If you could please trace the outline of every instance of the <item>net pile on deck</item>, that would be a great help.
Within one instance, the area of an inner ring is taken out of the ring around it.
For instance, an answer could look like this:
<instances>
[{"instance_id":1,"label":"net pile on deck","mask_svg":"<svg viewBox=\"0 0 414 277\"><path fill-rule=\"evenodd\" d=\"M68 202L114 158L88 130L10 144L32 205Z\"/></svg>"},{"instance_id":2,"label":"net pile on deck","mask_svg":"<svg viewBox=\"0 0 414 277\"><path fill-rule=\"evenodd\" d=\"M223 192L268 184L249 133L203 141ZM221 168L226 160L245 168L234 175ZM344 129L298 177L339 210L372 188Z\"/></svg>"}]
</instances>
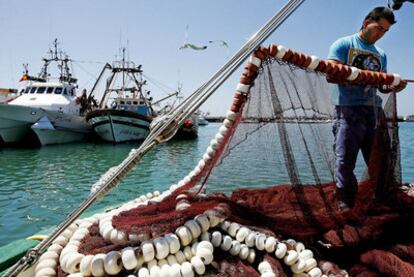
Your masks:
<instances>
[{"instance_id":1,"label":"net pile on deck","mask_svg":"<svg viewBox=\"0 0 414 277\"><path fill-rule=\"evenodd\" d=\"M281 46L272 45L256 51L247 64L226 118L200 161L188 175L164 192L155 192L140 196L116 209L77 221L64 232L41 257L36 267L36 276L104 276L108 275L131 276L298 276L414 276L414 246L412 238L413 198L401 190L401 177L399 161L398 127L395 118L395 94L383 95L384 111L380 115L369 167L359 166L356 171L361 175L356 205L350 212L342 213L335 206L331 124L333 108L330 103L329 89L325 76L329 74L355 83L374 86L399 84L401 78L397 75L371 72L329 62L293 51ZM229 196L223 193L226 188L236 188Z\"/></svg>"}]
</instances>

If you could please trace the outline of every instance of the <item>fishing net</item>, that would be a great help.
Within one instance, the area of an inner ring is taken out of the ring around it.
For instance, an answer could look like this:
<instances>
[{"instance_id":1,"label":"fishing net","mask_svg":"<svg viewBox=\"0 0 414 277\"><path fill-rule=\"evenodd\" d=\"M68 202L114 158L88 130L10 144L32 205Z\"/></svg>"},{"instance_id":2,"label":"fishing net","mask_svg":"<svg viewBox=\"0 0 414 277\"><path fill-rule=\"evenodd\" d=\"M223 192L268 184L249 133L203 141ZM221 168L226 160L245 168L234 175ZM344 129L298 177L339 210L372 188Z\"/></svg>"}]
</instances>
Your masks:
<instances>
[{"instance_id":1,"label":"fishing net","mask_svg":"<svg viewBox=\"0 0 414 277\"><path fill-rule=\"evenodd\" d=\"M53 271L60 276L78 272L84 275L190 276L194 274L211 276L315 276L414 276L414 245L412 239L413 199L402 184L395 94L382 95L383 109L378 110L374 140L368 165L360 158L355 169L359 184L355 206L349 211L341 211L336 204L332 125L334 108L330 103L330 89L326 79L327 74L365 86L394 85L399 83L399 76L361 70L332 63L289 50L280 46L273 45L257 50L250 59L241 78L226 118L200 161L190 173L163 193L156 192L143 195L116 209L79 221L69 229L67 235L57 239L48 251L58 253ZM41 263L36 272L45 270Z\"/></svg>"}]
</instances>

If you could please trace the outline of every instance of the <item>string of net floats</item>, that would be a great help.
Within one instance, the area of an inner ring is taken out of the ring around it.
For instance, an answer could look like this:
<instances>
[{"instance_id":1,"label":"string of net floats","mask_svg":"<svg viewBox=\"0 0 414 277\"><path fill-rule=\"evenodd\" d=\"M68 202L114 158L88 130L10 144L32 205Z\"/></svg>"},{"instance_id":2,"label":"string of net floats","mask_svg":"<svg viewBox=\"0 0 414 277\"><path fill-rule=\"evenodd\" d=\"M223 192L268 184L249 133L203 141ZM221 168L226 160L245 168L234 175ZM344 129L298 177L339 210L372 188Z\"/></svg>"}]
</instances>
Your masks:
<instances>
[{"instance_id":1,"label":"string of net floats","mask_svg":"<svg viewBox=\"0 0 414 277\"><path fill-rule=\"evenodd\" d=\"M224 121L200 161L188 175L164 192L147 193L113 210L77 221L58 237L37 262L35 276L268 276L414 276L412 238L413 198L402 190L399 154L398 126L395 119L395 95L382 95L385 111L380 115L371 158L368 167L358 166L360 184L356 205L349 213L342 213L335 208L332 139L330 132L333 113L329 97L330 91L325 76L332 75L354 83L373 86L386 85L396 86L402 80L398 75L366 71L308 56L274 44L267 48L260 48L250 57L236 90L233 101ZM372 196L384 196L381 200Z\"/></svg>"}]
</instances>

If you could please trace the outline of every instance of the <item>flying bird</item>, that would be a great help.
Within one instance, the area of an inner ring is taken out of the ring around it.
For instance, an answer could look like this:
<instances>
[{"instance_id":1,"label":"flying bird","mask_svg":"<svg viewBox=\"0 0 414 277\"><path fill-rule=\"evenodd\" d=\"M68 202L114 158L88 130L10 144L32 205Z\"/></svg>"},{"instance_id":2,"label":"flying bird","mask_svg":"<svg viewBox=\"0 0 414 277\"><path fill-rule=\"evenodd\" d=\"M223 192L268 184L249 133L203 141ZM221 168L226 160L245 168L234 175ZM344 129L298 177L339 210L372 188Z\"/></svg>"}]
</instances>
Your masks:
<instances>
[{"instance_id":1,"label":"flying bird","mask_svg":"<svg viewBox=\"0 0 414 277\"><path fill-rule=\"evenodd\" d=\"M179 49L180 50L187 48L190 48L194 50L203 50L207 49L207 46L199 46L189 43L182 43L184 44L180 46Z\"/></svg>"},{"instance_id":2,"label":"flying bird","mask_svg":"<svg viewBox=\"0 0 414 277\"><path fill-rule=\"evenodd\" d=\"M189 25L186 25L185 39L183 43L179 48L179 50L185 49L188 48L195 50L203 50L207 49L207 46L203 45L201 46L193 44L188 42L188 33Z\"/></svg>"},{"instance_id":3,"label":"flying bird","mask_svg":"<svg viewBox=\"0 0 414 277\"><path fill-rule=\"evenodd\" d=\"M387 0L388 6L390 8L394 10L399 10L402 6L404 2L409 2L414 3L414 0ZM391 3L392 2L394 3Z\"/></svg>"},{"instance_id":4,"label":"flying bird","mask_svg":"<svg viewBox=\"0 0 414 277\"><path fill-rule=\"evenodd\" d=\"M224 47L228 48L228 46L227 42L226 42L223 40L210 40L209 43L220 43L220 46L224 46Z\"/></svg>"}]
</instances>

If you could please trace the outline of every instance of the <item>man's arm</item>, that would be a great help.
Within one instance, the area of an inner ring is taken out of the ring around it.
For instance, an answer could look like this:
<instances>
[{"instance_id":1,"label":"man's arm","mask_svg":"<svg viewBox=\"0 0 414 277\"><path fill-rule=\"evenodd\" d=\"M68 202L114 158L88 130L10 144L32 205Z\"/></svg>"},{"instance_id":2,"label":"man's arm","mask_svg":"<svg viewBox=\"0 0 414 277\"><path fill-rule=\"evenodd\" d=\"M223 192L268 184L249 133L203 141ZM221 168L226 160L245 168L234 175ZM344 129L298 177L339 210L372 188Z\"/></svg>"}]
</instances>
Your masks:
<instances>
[{"instance_id":1,"label":"man's arm","mask_svg":"<svg viewBox=\"0 0 414 277\"><path fill-rule=\"evenodd\" d=\"M395 92L396 93L401 91L406 88L407 84L407 81L403 80L402 79L398 85L399 86L389 86L385 85L381 86L378 88L380 92L385 93ZM326 75L326 79L329 83L333 83L343 85L343 86L348 85L352 82L339 78L330 75ZM343 64L342 62L337 60L331 59L328 60L328 61L339 64Z\"/></svg>"},{"instance_id":2,"label":"man's arm","mask_svg":"<svg viewBox=\"0 0 414 277\"><path fill-rule=\"evenodd\" d=\"M326 79L328 83L333 83L343 85L348 85L350 82L342 78L338 78L327 74ZM344 64L343 62L338 60L333 59L329 59L327 60L333 63L340 64Z\"/></svg>"}]
</instances>

